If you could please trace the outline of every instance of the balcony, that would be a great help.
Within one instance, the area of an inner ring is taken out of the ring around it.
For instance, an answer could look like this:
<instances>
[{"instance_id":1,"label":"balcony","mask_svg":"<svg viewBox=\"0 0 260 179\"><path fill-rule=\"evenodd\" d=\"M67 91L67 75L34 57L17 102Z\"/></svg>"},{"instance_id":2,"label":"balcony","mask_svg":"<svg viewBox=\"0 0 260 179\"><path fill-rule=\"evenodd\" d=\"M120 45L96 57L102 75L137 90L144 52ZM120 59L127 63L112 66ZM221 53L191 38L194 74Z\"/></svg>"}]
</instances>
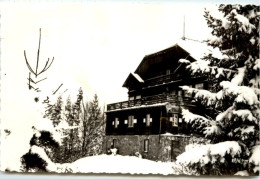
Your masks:
<instances>
[{"instance_id":1,"label":"balcony","mask_svg":"<svg viewBox=\"0 0 260 179\"><path fill-rule=\"evenodd\" d=\"M175 82L181 81L184 80L177 75L175 74L169 74L167 75L162 75L157 77L151 78L150 78L146 80L145 81L144 87L148 87L155 86L159 85L164 84Z\"/></svg>"},{"instance_id":2,"label":"balcony","mask_svg":"<svg viewBox=\"0 0 260 179\"><path fill-rule=\"evenodd\" d=\"M150 105L159 103L163 103L168 102L172 104L184 105L191 104L191 97L187 97L174 95L170 94L158 94L160 95L156 95L143 97L141 99L137 99L120 102L116 103L108 104L107 107L107 111L117 110L127 108L136 107L144 105Z\"/></svg>"}]
</instances>

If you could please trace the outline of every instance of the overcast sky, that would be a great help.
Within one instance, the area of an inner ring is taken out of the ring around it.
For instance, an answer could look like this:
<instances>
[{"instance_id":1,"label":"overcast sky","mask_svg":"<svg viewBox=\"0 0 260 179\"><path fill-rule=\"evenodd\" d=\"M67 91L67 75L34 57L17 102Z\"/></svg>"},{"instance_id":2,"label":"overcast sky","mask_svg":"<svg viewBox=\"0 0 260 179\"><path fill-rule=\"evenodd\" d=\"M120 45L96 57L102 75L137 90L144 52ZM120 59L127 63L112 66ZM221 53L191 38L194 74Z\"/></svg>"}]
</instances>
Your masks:
<instances>
[{"instance_id":1,"label":"overcast sky","mask_svg":"<svg viewBox=\"0 0 260 179\"><path fill-rule=\"evenodd\" d=\"M73 95L80 86L84 87L84 92L91 96L96 92L103 103L109 103L127 99L126 89L122 89L122 85L129 73L134 71L145 55L151 53L164 49L174 44L183 34L183 20L185 14L186 24L185 32L187 37L197 39L205 39L208 33L206 23L203 17L203 6L198 4L154 3L135 2L99 3L95 2L89 3L62 3L8 3L7 8L2 8L2 53L4 78L13 81L17 81L12 85L12 90L19 88L21 90L26 89L26 78L28 75L23 55L23 50L26 50L28 58L35 69L35 65L39 34L39 28L42 28L42 38L40 60L40 69L44 65L47 58L55 56L55 60L49 71L41 77L47 76L49 79L41 83L47 84L47 88L53 90L58 87L60 83L64 84L60 91L68 89L67 93ZM54 79L59 81L53 83Z\"/></svg>"}]
</instances>

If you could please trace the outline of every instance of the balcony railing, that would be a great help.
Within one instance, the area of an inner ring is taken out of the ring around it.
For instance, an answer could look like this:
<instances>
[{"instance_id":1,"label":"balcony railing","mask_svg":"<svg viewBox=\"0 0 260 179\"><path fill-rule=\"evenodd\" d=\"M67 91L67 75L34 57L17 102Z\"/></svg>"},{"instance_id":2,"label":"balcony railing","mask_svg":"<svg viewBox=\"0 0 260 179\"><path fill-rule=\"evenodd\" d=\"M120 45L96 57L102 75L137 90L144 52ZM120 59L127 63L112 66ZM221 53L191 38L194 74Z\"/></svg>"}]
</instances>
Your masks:
<instances>
[{"instance_id":1,"label":"balcony railing","mask_svg":"<svg viewBox=\"0 0 260 179\"><path fill-rule=\"evenodd\" d=\"M178 81L182 81L182 79L178 76L175 75L177 74L170 74L166 75L162 75L157 77L146 79L145 82L144 86L146 87L159 85L164 84L165 84Z\"/></svg>"},{"instance_id":2,"label":"balcony railing","mask_svg":"<svg viewBox=\"0 0 260 179\"><path fill-rule=\"evenodd\" d=\"M158 103L165 103L163 102L175 103L181 105L187 104L191 104L191 97L177 96L178 95L168 94L158 94L160 95L156 95L143 97L141 99L137 99L120 102L116 103L108 104L107 107L107 111L122 109L126 108L135 107L135 106L137 107L143 105L150 105Z\"/></svg>"}]
</instances>

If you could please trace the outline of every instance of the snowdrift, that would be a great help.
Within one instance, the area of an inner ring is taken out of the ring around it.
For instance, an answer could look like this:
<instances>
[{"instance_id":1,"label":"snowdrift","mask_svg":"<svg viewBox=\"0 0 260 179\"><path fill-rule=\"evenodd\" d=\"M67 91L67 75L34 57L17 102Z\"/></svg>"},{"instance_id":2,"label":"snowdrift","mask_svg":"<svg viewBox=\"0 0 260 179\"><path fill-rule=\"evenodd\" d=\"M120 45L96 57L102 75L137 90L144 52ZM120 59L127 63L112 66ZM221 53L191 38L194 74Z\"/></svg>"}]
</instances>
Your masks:
<instances>
[{"instance_id":1,"label":"snowdrift","mask_svg":"<svg viewBox=\"0 0 260 179\"><path fill-rule=\"evenodd\" d=\"M82 158L72 163L58 164L53 163L49 160L46 160L48 164L47 169L50 172L56 172L61 173L65 172L78 173L111 173L134 174L160 174L164 175L175 174L173 168L172 168L174 163L168 162L158 162L140 158L134 156L108 155L102 154L104 155L93 156ZM45 158L48 156L41 155L41 157Z\"/></svg>"}]
</instances>

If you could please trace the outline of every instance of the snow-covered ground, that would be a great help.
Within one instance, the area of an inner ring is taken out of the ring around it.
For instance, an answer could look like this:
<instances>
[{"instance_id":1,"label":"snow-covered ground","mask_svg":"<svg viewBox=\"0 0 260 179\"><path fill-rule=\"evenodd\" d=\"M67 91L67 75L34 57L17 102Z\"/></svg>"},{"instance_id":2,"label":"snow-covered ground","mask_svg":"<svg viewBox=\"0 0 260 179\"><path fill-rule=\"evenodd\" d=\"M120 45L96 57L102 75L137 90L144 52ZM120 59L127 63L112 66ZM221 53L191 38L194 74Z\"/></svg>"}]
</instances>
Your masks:
<instances>
[{"instance_id":1,"label":"snow-covered ground","mask_svg":"<svg viewBox=\"0 0 260 179\"><path fill-rule=\"evenodd\" d=\"M89 173L122 173L127 174L125 173L136 174L164 174L162 175L174 174L174 171L172 167L174 163L168 162L157 162L132 156L110 155L100 155L96 156L86 157L78 160L73 163L69 164L64 164L74 172Z\"/></svg>"},{"instance_id":2,"label":"snow-covered ground","mask_svg":"<svg viewBox=\"0 0 260 179\"><path fill-rule=\"evenodd\" d=\"M63 163L65 164L54 163L50 160L42 148L34 146L31 151L38 154L45 160L47 164L46 168L48 172L67 173L111 173L134 174L160 174L165 175L174 174L178 174L173 168L175 165L175 163L169 162L158 162L137 157L133 156L109 155L101 154L103 155L93 156L82 158L72 163Z\"/></svg>"},{"instance_id":3,"label":"snow-covered ground","mask_svg":"<svg viewBox=\"0 0 260 179\"><path fill-rule=\"evenodd\" d=\"M176 174L173 168L174 163L170 162L158 162L140 158L133 156L109 155L101 154L103 155L93 156L82 158L72 163L56 164L47 159L45 154L43 154L38 150L37 154L40 154L42 158L45 158L47 165L47 170L51 172L57 172L61 173L65 172L74 173L111 173L134 174L161 174L163 175Z\"/></svg>"}]
</instances>

